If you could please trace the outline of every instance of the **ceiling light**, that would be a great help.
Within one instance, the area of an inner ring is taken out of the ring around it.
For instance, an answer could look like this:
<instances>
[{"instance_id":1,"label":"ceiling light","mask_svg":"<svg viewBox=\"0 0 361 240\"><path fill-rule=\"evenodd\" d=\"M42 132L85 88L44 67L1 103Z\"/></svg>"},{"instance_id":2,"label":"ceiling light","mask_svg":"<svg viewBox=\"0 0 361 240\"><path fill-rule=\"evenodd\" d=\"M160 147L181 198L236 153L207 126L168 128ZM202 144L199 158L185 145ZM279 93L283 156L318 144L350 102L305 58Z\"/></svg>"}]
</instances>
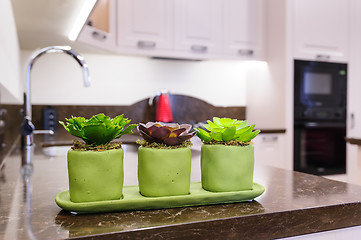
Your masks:
<instances>
[{"instance_id":1,"label":"ceiling light","mask_svg":"<svg viewBox=\"0 0 361 240\"><path fill-rule=\"evenodd\" d=\"M84 1L84 4L71 30L68 35L68 39L72 41L75 41L77 38L82 28L87 20L95 5L97 1L98 0L88 0Z\"/></svg>"}]
</instances>

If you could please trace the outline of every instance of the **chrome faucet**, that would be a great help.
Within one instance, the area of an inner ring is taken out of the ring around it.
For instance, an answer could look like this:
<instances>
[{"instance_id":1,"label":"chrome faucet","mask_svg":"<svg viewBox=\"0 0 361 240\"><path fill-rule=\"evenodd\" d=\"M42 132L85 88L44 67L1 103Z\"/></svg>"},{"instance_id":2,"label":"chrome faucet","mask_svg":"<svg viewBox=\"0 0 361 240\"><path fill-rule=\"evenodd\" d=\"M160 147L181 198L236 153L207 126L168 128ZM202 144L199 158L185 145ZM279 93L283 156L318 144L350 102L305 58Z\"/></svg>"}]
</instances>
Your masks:
<instances>
[{"instance_id":1,"label":"chrome faucet","mask_svg":"<svg viewBox=\"0 0 361 240\"><path fill-rule=\"evenodd\" d=\"M32 115L31 92L31 71L34 64L38 58L45 54L50 53L65 53L72 56L79 64L83 71L84 83L86 87L90 86L90 80L88 66L81 55L76 52L72 50L70 46L51 46L35 51L32 55L27 66L26 77L26 90L24 102L25 107L24 114L24 121L21 127L21 132L25 139L25 146L33 146L33 134L54 134L53 130L36 130L32 122Z\"/></svg>"}]
</instances>

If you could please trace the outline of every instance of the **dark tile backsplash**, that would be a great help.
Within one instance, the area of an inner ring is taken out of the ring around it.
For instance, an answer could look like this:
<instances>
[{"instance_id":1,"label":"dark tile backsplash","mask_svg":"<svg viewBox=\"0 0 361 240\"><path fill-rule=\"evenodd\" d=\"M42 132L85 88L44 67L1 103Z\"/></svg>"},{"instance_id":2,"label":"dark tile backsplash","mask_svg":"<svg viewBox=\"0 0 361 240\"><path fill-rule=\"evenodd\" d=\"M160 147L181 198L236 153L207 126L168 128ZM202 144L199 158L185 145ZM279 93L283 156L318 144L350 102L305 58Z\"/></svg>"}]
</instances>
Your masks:
<instances>
[{"instance_id":1,"label":"dark tile backsplash","mask_svg":"<svg viewBox=\"0 0 361 240\"><path fill-rule=\"evenodd\" d=\"M155 113L155 103L150 107L148 103L149 99L145 99L132 105L126 106L107 106L85 105L55 105L51 106L45 105L33 105L33 123L36 129L43 129L44 124L43 117L43 109L50 107L56 109L57 120L63 120L72 116L81 116L89 118L93 115L100 113L103 113L111 117L114 117L123 113L127 118L132 119L132 123L154 121ZM202 100L192 97L181 95L170 95L169 97L174 119L174 122L184 123L185 122L203 122L215 116L222 117L227 117L241 119L245 119L246 115L246 107L216 107ZM0 107L6 110L6 114L3 118L5 123L5 129L3 138L5 143L13 143L20 132L19 130L22 120L20 112L22 108L22 105L5 105L5 104ZM57 135L64 135L68 133L58 124L57 127Z\"/></svg>"}]
</instances>

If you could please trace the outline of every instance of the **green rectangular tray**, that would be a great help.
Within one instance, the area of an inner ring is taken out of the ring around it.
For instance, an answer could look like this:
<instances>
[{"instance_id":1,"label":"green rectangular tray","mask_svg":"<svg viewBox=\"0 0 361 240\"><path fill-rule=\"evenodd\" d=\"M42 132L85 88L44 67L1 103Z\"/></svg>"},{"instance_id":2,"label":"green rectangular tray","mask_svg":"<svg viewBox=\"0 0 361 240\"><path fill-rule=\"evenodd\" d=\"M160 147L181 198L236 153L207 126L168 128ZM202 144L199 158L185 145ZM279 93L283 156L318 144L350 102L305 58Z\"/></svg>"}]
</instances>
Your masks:
<instances>
[{"instance_id":1,"label":"green rectangular tray","mask_svg":"<svg viewBox=\"0 0 361 240\"><path fill-rule=\"evenodd\" d=\"M192 182L190 186L190 194L186 195L158 197L145 197L140 194L138 186L124 186L123 191L123 198L118 200L101 201L93 202L75 203L70 200L69 190L58 193L55 198L55 201L59 207L65 210L73 212L82 213L116 212L130 210L138 210L155 209L170 208L191 206L219 204L224 203L231 203L249 201L261 195L266 190L263 186L254 182L252 190L227 192L210 192L203 189L200 182Z\"/></svg>"}]
</instances>

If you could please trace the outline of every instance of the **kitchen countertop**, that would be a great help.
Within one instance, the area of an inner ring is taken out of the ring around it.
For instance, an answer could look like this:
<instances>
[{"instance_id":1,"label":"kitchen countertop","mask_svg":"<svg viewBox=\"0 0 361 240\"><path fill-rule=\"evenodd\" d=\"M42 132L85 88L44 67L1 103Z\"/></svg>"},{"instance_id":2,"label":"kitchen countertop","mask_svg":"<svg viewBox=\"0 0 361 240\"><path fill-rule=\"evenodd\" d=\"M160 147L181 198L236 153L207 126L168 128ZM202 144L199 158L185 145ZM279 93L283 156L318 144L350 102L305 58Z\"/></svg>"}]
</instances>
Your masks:
<instances>
[{"instance_id":1,"label":"kitchen countertop","mask_svg":"<svg viewBox=\"0 0 361 240\"><path fill-rule=\"evenodd\" d=\"M196 239L265 239L291 236L361 225L361 187L331 180L322 177L270 167L260 166L256 164L254 181L265 186L266 190L261 196L250 202L204 206L187 207L168 209L96 214L72 214L61 209L56 205L54 198L56 194L68 188L66 164L65 148L61 149L52 157L45 155L40 143L35 146L31 164L24 164L26 158L23 151L16 145L4 157L0 175L0 239L59 239L70 238L79 239L87 237L94 239L176 239L182 238ZM125 145L125 185L132 185L137 184L136 172L137 164L137 157L135 145ZM192 148L192 181L200 181L199 161L200 155L198 142Z\"/></svg>"}]
</instances>

